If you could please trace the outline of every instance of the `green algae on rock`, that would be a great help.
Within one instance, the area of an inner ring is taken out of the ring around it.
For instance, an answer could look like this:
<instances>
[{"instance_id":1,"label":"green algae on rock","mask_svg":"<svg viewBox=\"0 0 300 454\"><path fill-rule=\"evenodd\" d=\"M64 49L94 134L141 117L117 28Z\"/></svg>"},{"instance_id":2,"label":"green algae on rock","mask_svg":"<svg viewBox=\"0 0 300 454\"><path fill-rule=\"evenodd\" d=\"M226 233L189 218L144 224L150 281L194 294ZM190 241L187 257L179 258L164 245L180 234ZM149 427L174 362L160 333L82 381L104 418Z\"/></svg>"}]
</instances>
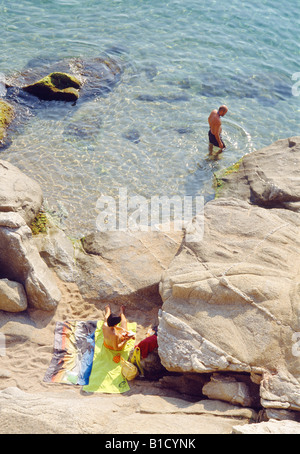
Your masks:
<instances>
[{"instance_id":1,"label":"green algae on rock","mask_svg":"<svg viewBox=\"0 0 300 454\"><path fill-rule=\"evenodd\" d=\"M41 210L37 215L30 225L30 229L31 229L33 235L37 235L40 233L47 233L48 220L47 216L45 212Z\"/></svg>"},{"instance_id":2,"label":"green algae on rock","mask_svg":"<svg viewBox=\"0 0 300 454\"><path fill-rule=\"evenodd\" d=\"M238 171L241 163L243 159L243 157L235 163L219 172L215 172L214 175L214 179L213 186L215 190L215 198L216 198L220 197L220 193L223 188L223 187L226 182L226 177L231 174Z\"/></svg>"},{"instance_id":3,"label":"green algae on rock","mask_svg":"<svg viewBox=\"0 0 300 454\"><path fill-rule=\"evenodd\" d=\"M29 93L34 95L43 100L55 100L71 102L75 102L79 98L79 94L78 90L81 88L81 83L76 77L66 73L54 72L45 77L37 82L27 86L23 87L23 90Z\"/></svg>"},{"instance_id":4,"label":"green algae on rock","mask_svg":"<svg viewBox=\"0 0 300 454\"><path fill-rule=\"evenodd\" d=\"M14 110L12 106L5 101L1 99L0 100L0 148L4 146L5 145L5 141L7 134L7 129L14 117Z\"/></svg>"}]
</instances>

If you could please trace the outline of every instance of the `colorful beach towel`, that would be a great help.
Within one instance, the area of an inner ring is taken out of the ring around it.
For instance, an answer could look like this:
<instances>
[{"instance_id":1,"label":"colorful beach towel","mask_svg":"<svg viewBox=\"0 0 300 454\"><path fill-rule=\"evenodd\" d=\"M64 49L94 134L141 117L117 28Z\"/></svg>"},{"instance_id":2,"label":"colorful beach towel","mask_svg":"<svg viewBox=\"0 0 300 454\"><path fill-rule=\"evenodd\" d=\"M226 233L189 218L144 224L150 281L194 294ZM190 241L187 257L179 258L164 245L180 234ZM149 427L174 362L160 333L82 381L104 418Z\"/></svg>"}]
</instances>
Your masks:
<instances>
[{"instance_id":1,"label":"colorful beach towel","mask_svg":"<svg viewBox=\"0 0 300 454\"><path fill-rule=\"evenodd\" d=\"M84 385L88 384L93 361L95 342L95 332L97 325L97 321L66 321L66 322L56 322L54 341L54 351L52 359L44 378L44 382L73 384L80 385Z\"/></svg>"},{"instance_id":2,"label":"colorful beach towel","mask_svg":"<svg viewBox=\"0 0 300 454\"><path fill-rule=\"evenodd\" d=\"M88 385L83 386L83 390L87 392L112 393L124 393L130 389L128 382L122 375L121 369L123 364L120 360L120 355L126 360L128 360L129 354L134 347L135 340L131 339L127 341L122 351L117 351L111 350L104 346L103 341L103 334L102 329L103 321L98 321L95 336L95 345L93 363ZM136 323L127 323L128 330L136 331Z\"/></svg>"}]
</instances>

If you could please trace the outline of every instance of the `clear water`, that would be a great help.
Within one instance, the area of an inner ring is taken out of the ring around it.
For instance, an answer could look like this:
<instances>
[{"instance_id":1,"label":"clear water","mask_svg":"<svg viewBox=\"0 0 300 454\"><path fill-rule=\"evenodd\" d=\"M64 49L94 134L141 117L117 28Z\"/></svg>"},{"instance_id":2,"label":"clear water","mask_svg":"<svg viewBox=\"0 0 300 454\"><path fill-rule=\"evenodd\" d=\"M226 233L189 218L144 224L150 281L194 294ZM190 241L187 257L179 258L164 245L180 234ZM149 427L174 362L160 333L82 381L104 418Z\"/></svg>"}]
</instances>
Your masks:
<instances>
[{"instance_id":1,"label":"clear water","mask_svg":"<svg viewBox=\"0 0 300 454\"><path fill-rule=\"evenodd\" d=\"M122 63L124 70L120 83L106 96L95 98L77 107L53 102L28 117L14 133L12 144L1 152L0 157L13 163L37 180L42 186L47 206L61 217L69 233L78 237L94 229L97 213L96 202L100 195L116 195L119 188L126 188L129 195L141 195L148 198L155 195L203 195L206 201L213 197L212 181L213 173L235 162L246 153L270 144L275 140L299 134L299 97L292 96L293 75L299 71L299 0L224 1L178 0L164 2L155 0L0 0L1 42L0 72L7 77L28 67L34 59L44 60L78 57L83 58L105 56L116 58ZM228 147L218 162L207 160L207 118L211 110L225 103L230 109L223 121L223 139ZM72 133L72 124L78 125L87 132L82 137Z\"/></svg>"}]
</instances>

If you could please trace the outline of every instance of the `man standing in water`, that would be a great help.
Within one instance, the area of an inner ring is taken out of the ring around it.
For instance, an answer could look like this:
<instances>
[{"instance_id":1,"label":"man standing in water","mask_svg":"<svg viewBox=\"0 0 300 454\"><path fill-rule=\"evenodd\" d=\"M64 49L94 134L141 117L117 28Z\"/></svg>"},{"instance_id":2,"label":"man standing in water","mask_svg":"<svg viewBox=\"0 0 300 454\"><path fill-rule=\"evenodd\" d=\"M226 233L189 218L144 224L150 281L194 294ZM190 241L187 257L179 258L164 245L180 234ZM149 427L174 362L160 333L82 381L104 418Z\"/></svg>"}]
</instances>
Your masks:
<instances>
[{"instance_id":1,"label":"man standing in water","mask_svg":"<svg viewBox=\"0 0 300 454\"><path fill-rule=\"evenodd\" d=\"M222 128L221 127L221 121L220 117L222 117L226 114L228 110L227 106L223 105L219 107L218 112L216 109L211 112L209 116L208 121L210 128L208 135L209 135L209 156L213 155L214 146L218 148L217 156L226 148L224 143L221 137Z\"/></svg>"}]
</instances>

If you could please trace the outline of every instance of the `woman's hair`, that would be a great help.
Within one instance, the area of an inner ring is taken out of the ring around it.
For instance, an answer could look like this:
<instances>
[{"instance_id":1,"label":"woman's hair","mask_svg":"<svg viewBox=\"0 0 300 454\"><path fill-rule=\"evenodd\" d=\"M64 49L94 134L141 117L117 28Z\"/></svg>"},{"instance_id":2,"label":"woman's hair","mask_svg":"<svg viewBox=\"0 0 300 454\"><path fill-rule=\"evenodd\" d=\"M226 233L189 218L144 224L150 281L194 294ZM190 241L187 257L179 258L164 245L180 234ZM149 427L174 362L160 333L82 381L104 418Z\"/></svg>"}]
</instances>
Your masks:
<instances>
[{"instance_id":1,"label":"woman's hair","mask_svg":"<svg viewBox=\"0 0 300 454\"><path fill-rule=\"evenodd\" d=\"M114 326L121 322L121 317L116 315L112 313L111 313L108 318L107 321L107 325L110 327Z\"/></svg>"}]
</instances>

